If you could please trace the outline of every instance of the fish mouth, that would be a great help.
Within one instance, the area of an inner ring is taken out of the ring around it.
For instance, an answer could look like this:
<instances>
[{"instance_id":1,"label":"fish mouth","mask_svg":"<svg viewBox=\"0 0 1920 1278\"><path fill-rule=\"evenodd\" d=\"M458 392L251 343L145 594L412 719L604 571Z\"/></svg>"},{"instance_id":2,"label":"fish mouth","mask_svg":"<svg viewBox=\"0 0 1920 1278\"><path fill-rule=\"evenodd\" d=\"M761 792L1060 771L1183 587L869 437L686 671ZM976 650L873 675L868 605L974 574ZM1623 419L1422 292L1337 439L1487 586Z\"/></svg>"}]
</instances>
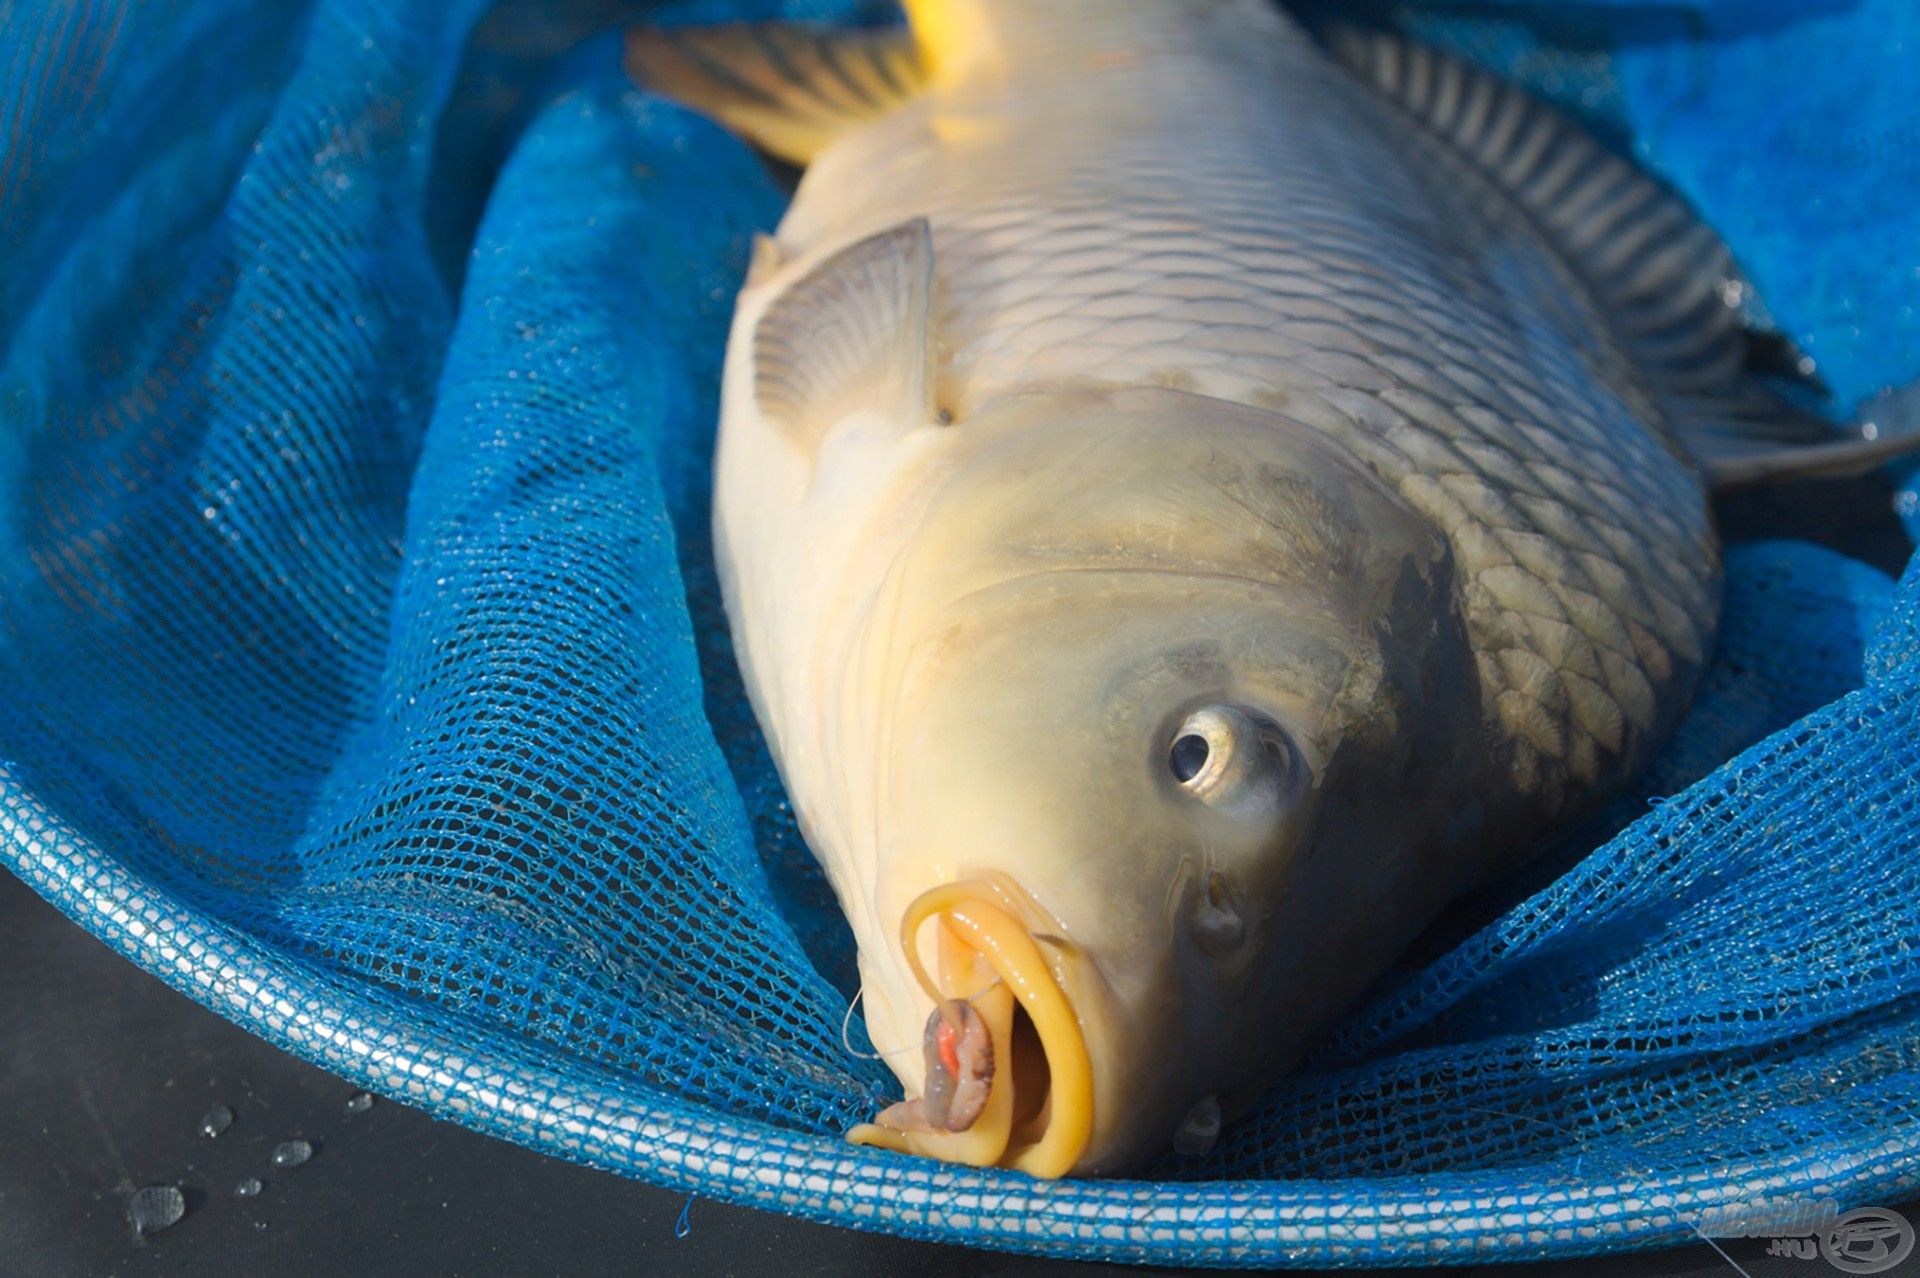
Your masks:
<instances>
[{"instance_id":1,"label":"fish mouth","mask_svg":"<svg viewBox=\"0 0 1920 1278\"><path fill-rule=\"evenodd\" d=\"M904 954L916 980L937 1003L926 1032L927 1083L922 1096L901 1102L847 1133L851 1142L971 1165L1005 1167L1047 1179L1070 1173L1086 1151L1092 1132L1094 1099L1090 1058L1080 1020L1034 935L1004 903L1005 888L982 879L936 887L918 896L904 912L901 930ZM935 926L936 972L927 972L919 946L926 926Z\"/></svg>"}]
</instances>

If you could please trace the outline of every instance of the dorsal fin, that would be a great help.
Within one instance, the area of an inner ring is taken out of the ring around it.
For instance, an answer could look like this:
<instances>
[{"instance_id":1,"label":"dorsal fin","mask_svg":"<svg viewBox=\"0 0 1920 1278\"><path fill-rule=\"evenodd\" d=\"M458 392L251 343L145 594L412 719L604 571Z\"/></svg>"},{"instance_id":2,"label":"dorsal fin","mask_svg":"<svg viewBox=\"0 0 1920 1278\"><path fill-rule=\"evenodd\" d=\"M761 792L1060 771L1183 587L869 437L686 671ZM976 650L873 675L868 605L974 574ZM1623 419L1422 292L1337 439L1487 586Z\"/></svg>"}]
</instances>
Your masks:
<instances>
[{"instance_id":1,"label":"dorsal fin","mask_svg":"<svg viewBox=\"0 0 1920 1278\"><path fill-rule=\"evenodd\" d=\"M1867 439L1781 400L1746 372L1751 337L1736 306L1746 285L1728 248L1677 194L1599 143L1581 125L1491 74L1392 35L1337 25L1324 33L1330 51L1505 192L1589 287L1654 392L1668 424L1716 489L1786 479L1860 472L1920 445L1920 434Z\"/></svg>"},{"instance_id":2,"label":"dorsal fin","mask_svg":"<svg viewBox=\"0 0 1920 1278\"><path fill-rule=\"evenodd\" d=\"M786 288L759 319L753 337L754 391L758 411L810 447L824 430L850 414L866 408L902 429L935 422L931 320L934 260L930 228L926 218L916 218L870 236L827 257Z\"/></svg>"},{"instance_id":3,"label":"dorsal fin","mask_svg":"<svg viewBox=\"0 0 1920 1278\"><path fill-rule=\"evenodd\" d=\"M902 29L825 31L794 24L773 23L670 30L639 27L627 36L626 69L641 84L710 115L779 158L803 165L847 129L884 114L916 93L926 80L914 39Z\"/></svg>"},{"instance_id":4,"label":"dorsal fin","mask_svg":"<svg viewBox=\"0 0 1920 1278\"><path fill-rule=\"evenodd\" d=\"M930 79L949 83L968 68L998 56L998 30L983 0L903 0L920 60Z\"/></svg>"}]
</instances>

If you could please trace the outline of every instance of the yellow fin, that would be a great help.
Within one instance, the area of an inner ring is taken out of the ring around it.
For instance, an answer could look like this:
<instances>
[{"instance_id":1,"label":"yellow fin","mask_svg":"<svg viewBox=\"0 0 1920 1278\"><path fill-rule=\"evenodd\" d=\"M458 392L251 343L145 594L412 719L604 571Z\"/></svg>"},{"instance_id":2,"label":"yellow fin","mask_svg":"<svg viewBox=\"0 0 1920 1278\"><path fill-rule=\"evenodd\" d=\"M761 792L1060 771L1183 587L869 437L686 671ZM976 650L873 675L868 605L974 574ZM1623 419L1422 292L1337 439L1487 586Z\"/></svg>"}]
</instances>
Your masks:
<instances>
[{"instance_id":1,"label":"yellow fin","mask_svg":"<svg viewBox=\"0 0 1920 1278\"><path fill-rule=\"evenodd\" d=\"M825 31L793 24L771 23L677 30L638 28L628 35L625 65L629 74L643 85L712 116L779 158L803 165L846 130L885 113L917 92L926 80L912 36L900 29Z\"/></svg>"},{"instance_id":2,"label":"yellow fin","mask_svg":"<svg viewBox=\"0 0 1920 1278\"><path fill-rule=\"evenodd\" d=\"M934 279L934 258L930 228L925 218L914 218L831 254L786 288L759 319L753 337L755 399L760 412L809 447L835 422L863 408L877 411L901 430L935 423L930 309Z\"/></svg>"},{"instance_id":3,"label":"yellow fin","mask_svg":"<svg viewBox=\"0 0 1920 1278\"><path fill-rule=\"evenodd\" d=\"M989 57L995 46L995 25L989 18L984 0L903 0L921 63L926 69L930 79L949 81L957 76L963 67Z\"/></svg>"}]
</instances>

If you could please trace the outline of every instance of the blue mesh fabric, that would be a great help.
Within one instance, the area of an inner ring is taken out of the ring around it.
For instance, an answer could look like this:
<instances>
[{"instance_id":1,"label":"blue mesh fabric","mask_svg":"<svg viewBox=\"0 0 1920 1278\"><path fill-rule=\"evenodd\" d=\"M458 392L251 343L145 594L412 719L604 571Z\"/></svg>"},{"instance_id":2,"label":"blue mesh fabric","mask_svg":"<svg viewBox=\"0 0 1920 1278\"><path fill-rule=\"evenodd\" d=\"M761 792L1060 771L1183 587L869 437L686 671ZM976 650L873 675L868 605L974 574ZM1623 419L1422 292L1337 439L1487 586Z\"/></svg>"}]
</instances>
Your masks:
<instances>
[{"instance_id":1,"label":"blue mesh fabric","mask_svg":"<svg viewBox=\"0 0 1920 1278\"><path fill-rule=\"evenodd\" d=\"M846 1148L836 1135L892 1090L886 1071L842 1044L849 946L745 710L716 598L705 519L716 370L748 234L778 217L779 188L739 143L623 83L600 6L320 0L306 5L107 0L9 9L0 28L0 414L0 859L125 955L246 1026L369 1087L543 1150L693 1191L870 1228L1037 1252L1227 1265L1518 1258L1672 1241L1708 1212L1774 1198L1884 1201L1920 1185L1920 873L1912 860L1920 755L1920 573L1902 582L1808 545L1767 543L1733 551L1721 652L1693 715L1642 790L1544 861L1533 889L1411 965L1204 1160L1169 1159L1138 1181L1046 1184ZM1724 224L1776 316L1852 396L1912 377L1913 262L1890 272L1892 229L1918 244L1910 146L1917 108L1806 52L1913 39L1918 18L1867 0L1857 5L1676 7L1580 6L1584 37L1554 52L1555 22L1517 4L1401 19L1527 80L1549 67ZM1802 187L1858 196L1784 214L1757 170L1717 171L1753 135ZM776 9L698 2L669 7L676 20ZM1860 145L1823 153L1818 131L1844 117ZM1789 90L1763 58L1803 50ZM1692 67L1685 92L1653 67Z\"/></svg>"}]
</instances>

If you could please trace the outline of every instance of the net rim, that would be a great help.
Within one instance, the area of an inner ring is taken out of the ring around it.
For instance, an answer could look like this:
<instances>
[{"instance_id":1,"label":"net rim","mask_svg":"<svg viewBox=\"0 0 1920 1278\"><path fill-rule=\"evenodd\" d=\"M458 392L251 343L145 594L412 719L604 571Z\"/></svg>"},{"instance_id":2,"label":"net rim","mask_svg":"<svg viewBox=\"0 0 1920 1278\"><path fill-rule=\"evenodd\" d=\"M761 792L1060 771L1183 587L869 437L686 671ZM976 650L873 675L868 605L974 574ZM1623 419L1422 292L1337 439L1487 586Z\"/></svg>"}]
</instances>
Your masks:
<instances>
[{"instance_id":1,"label":"net rim","mask_svg":"<svg viewBox=\"0 0 1920 1278\"><path fill-rule=\"evenodd\" d=\"M1892 1198L1920 1184L1920 1131L1891 1136L1872 1149L1823 1149L1786 1162L1737 1158L1713 1170L1513 1189L1525 1169L1345 1179L1200 1181L1036 1181L1019 1173L958 1168L848 1146L836 1138L789 1131L674 1097L653 1085L569 1060L571 1080L488 1045L456 1048L451 1013L404 1017L344 990L230 926L200 916L127 869L41 804L8 767L0 766L0 860L68 917L162 982L281 1048L362 1087L528 1148L701 1196L828 1223L973 1247L1097 1260L1211 1267L1407 1265L1572 1256L1679 1243L1698 1233L1686 1222L1792 1194L1846 1199L1842 1207ZM1907 1173L1876 1171L1904 1162Z\"/></svg>"}]
</instances>

